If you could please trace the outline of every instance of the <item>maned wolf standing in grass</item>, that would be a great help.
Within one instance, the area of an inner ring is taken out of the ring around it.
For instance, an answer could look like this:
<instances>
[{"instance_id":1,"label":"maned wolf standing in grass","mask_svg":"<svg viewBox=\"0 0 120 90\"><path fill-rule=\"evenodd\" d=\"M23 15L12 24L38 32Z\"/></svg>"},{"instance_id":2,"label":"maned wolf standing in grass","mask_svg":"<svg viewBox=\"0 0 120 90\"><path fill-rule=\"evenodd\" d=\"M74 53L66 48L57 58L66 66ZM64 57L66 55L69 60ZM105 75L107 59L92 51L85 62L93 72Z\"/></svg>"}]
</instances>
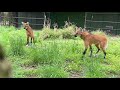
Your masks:
<instances>
[{"instance_id":1,"label":"maned wolf standing in grass","mask_svg":"<svg viewBox=\"0 0 120 90\"><path fill-rule=\"evenodd\" d=\"M24 29L26 29L27 41L26 45L30 44L29 43L29 38L31 38L31 43L35 43L34 40L34 34L32 29L29 24L29 22L22 22Z\"/></svg>"},{"instance_id":2,"label":"maned wolf standing in grass","mask_svg":"<svg viewBox=\"0 0 120 90\"><path fill-rule=\"evenodd\" d=\"M82 28L76 28L76 30L74 35L75 37L78 36L82 37L80 38L84 40L85 50L84 50L82 58L83 58L84 54L85 55L88 48L89 46L90 48L90 52L91 50L90 57L92 56L92 43L93 45L94 43L97 48L99 50L95 53L97 54L101 48L102 52L103 50L104 56L104 60L106 58L106 54L107 42L108 41L105 35L96 35L92 34L87 31L83 31Z\"/></svg>"},{"instance_id":3,"label":"maned wolf standing in grass","mask_svg":"<svg viewBox=\"0 0 120 90\"><path fill-rule=\"evenodd\" d=\"M12 70L10 69L12 69L11 66L10 62L8 62L5 58L5 54L2 46L0 44L0 78L11 78L12 73L11 75Z\"/></svg>"}]
</instances>

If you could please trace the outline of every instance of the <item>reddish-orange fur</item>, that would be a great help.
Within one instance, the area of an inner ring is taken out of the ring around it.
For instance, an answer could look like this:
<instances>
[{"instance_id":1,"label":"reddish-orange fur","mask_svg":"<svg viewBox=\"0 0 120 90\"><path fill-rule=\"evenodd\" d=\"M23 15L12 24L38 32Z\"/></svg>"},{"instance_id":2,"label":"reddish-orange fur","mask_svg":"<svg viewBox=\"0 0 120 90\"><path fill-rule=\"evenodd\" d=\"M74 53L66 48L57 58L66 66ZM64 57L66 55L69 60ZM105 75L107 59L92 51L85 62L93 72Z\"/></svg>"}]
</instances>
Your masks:
<instances>
[{"instance_id":1,"label":"reddish-orange fur","mask_svg":"<svg viewBox=\"0 0 120 90\"><path fill-rule=\"evenodd\" d=\"M84 40L85 49L83 53L84 56L89 46L90 48L91 53L90 56L92 56L92 44L93 44L98 48L98 52L97 50L96 55L98 53L100 49L102 50L104 54L104 58L106 58L106 51L105 51L107 47L107 41L108 41L106 36L104 35L96 35L92 34L87 31L81 31L81 29L79 28L77 28L75 34L75 36L79 35L81 38L82 39Z\"/></svg>"},{"instance_id":2,"label":"reddish-orange fur","mask_svg":"<svg viewBox=\"0 0 120 90\"><path fill-rule=\"evenodd\" d=\"M26 45L27 44L29 43L29 38L31 38L31 44L33 39L33 43L34 41L34 34L32 29L29 24L29 22L26 23L22 22L22 23L24 27L25 30L26 28L27 41Z\"/></svg>"}]
</instances>

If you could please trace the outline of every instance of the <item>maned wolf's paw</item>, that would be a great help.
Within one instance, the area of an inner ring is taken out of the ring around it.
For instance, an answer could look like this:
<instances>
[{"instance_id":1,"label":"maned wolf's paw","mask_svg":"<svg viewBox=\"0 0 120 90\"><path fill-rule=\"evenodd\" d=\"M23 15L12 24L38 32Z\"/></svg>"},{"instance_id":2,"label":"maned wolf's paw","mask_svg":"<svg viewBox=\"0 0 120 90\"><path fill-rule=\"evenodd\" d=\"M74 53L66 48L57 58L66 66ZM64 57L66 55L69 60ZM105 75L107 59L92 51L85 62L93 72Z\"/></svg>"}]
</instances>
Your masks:
<instances>
[{"instance_id":1,"label":"maned wolf's paw","mask_svg":"<svg viewBox=\"0 0 120 90\"><path fill-rule=\"evenodd\" d=\"M94 57L98 57L98 54L95 54Z\"/></svg>"},{"instance_id":2,"label":"maned wolf's paw","mask_svg":"<svg viewBox=\"0 0 120 90\"><path fill-rule=\"evenodd\" d=\"M29 44L25 45L28 46L28 45Z\"/></svg>"}]
</instances>

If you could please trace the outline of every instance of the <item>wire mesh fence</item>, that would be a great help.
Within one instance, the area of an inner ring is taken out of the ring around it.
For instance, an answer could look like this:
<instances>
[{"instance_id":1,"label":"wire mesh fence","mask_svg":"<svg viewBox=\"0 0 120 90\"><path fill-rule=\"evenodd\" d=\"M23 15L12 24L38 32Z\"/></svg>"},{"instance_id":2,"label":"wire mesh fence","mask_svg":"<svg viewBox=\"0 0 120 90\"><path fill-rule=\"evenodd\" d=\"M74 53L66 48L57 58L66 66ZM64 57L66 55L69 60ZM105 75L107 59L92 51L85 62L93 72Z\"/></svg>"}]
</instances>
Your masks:
<instances>
[{"instance_id":1,"label":"wire mesh fence","mask_svg":"<svg viewBox=\"0 0 120 90\"><path fill-rule=\"evenodd\" d=\"M84 25L85 28L91 30L102 29L102 30L110 33L116 35L120 34L120 12L114 13L116 12L85 12L85 16ZM45 26L46 24L47 18L48 18L47 16L49 16L50 18L50 13L47 15L46 14L45 12L34 13L28 12L30 13L26 12L28 13L18 12L14 12L16 13L10 13L9 15L5 14L7 15L0 14L0 25L4 25L8 26L12 25L16 27L21 27L22 24L21 23L22 21L27 20L29 22L33 29L39 29Z\"/></svg>"},{"instance_id":2,"label":"wire mesh fence","mask_svg":"<svg viewBox=\"0 0 120 90\"><path fill-rule=\"evenodd\" d=\"M20 12L18 16L17 14L19 13L15 14L12 13L12 15L6 15L0 14L0 25L3 26L12 26L10 25L17 27L21 27L22 23L21 25L21 22L25 21L25 20L29 22L33 29L37 29L44 28L42 27L46 25L43 25L47 23L45 23L46 19L46 15L44 12L40 12L42 13L39 13L38 17L37 14L35 16L33 13L31 14L23 15L22 16L23 12L22 14ZM30 15L31 15L31 16L27 16ZM32 15L32 14L33 14L33 17Z\"/></svg>"},{"instance_id":3,"label":"wire mesh fence","mask_svg":"<svg viewBox=\"0 0 120 90\"><path fill-rule=\"evenodd\" d=\"M93 12L86 12L85 15L85 20L84 27L90 30L102 29L103 31L108 32L112 34L116 35L120 34L120 12L114 13L116 12L95 12L97 13Z\"/></svg>"}]
</instances>

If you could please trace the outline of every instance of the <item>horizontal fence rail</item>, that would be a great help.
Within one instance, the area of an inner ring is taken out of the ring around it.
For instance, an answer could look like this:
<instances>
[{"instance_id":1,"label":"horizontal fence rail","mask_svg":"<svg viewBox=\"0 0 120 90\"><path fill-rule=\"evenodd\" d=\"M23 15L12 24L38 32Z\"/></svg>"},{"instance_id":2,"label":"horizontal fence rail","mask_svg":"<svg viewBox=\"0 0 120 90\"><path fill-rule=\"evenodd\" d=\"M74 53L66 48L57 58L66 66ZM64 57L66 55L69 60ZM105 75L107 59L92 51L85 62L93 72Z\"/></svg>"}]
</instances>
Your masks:
<instances>
[{"instance_id":1,"label":"horizontal fence rail","mask_svg":"<svg viewBox=\"0 0 120 90\"><path fill-rule=\"evenodd\" d=\"M26 20L31 23L29 24L34 27L38 26L36 27L40 26L43 27L45 23L44 22L45 18L41 18L27 17L15 17L11 16L13 17L5 16L0 16L0 23L1 27L2 25L6 26L10 26L11 25L21 27L22 24L20 23L25 20ZM34 20L34 24L33 21L32 20ZM21 21L18 21L19 20Z\"/></svg>"},{"instance_id":2,"label":"horizontal fence rail","mask_svg":"<svg viewBox=\"0 0 120 90\"><path fill-rule=\"evenodd\" d=\"M120 22L108 21L98 21L90 20L86 20L86 22L93 22L100 23L98 22L107 23L120 23Z\"/></svg>"},{"instance_id":3,"label":"horizontal fence rail","mask_svg":"<svg viewBox=\"0 0 120 90\"><path fill-rule=\"evenodd\" d=\"M112 33L113 34L117 35L120 34L120 13L118 12L112 12L114 13L110 12L97 12L99 13L93 12L85 12L85 17L84 28L89 29L92 31L93 30L97 30L98 29L102 30L106 32L108 31Z\"/></svg>"},{"instance_id":4,"label":"horizontal fence rail","mask_svg":"<svg viewBox=\"0 0 120 90\"><path fill-rule=\"evenodd\" d=\"M18 19L16 18L21 19L21 18L24 19L45 19L43 18L38 18L26 17L10 17L0 16L2 18L14 18Z\"/></svg>"}]
</instances>

